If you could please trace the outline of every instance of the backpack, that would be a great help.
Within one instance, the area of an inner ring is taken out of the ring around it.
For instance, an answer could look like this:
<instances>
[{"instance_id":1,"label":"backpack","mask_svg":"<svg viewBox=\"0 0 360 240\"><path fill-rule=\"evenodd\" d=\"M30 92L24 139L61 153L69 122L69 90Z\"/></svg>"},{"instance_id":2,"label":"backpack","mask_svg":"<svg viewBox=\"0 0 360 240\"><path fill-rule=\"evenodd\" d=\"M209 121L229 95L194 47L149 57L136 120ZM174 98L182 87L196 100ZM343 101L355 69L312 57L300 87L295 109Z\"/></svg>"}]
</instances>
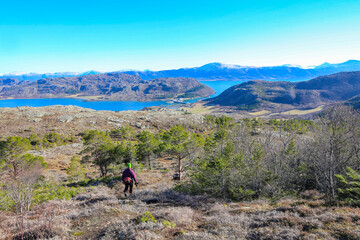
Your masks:
<instances>
[{"instance_id":1,"label":"backpack","mask_svg":"<svg viewBox=\"0 0 360 240\"><path fill-rule=\"evenodd\" d=\"M131 178L128 177L124 179L124 182L127 183L131 183Z\"/></svg>"}]
</instances>

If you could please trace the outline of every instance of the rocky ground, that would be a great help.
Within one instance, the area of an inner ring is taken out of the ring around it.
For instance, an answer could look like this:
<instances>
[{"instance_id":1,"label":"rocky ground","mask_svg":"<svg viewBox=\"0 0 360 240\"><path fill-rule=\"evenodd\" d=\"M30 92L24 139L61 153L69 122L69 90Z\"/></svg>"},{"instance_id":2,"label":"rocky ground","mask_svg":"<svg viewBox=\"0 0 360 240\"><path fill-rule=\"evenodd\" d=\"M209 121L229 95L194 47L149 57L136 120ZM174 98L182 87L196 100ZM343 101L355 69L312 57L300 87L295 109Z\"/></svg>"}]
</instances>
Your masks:
<instances>
[{"instance_id":1,"label":"rocky ground","mask_svg":"<svg viewBox=\"0 0 360 240\"><path fill-rule=\"evenodd\" d=\"M176 124L181 124L188 129L193 129L203 123L204 119L203 115L191 114L186 114L185 112L160 108L155 111L100 111L74 106L62 106L33 107L0 108L0 136L4 137L17 135L24 137L29 136L31 133L44 134L51 132L57 132L65 135L82 133L86 130L106 130L115 129L128 124L136 129L153 131L157 129L167 129Z\"/></svg>"}]
</instances>

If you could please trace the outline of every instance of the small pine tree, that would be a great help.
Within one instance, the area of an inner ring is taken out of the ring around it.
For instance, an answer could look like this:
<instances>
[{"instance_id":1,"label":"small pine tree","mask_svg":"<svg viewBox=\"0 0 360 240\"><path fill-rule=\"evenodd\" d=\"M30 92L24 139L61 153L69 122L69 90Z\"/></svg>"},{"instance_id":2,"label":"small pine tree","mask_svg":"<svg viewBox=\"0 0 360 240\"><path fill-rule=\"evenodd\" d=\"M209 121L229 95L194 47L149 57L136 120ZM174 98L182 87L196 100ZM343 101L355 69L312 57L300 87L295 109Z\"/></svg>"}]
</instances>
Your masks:
<instances>
[{"instance_id":1,"label":"small pine tree","mask_svg":"<svg viewBox=\"0 0 360 240\"><path fill-rule=\"evenodd\" d=\"M67 173L69 176L69 180L72 181L81 181L85 179L86 168L81 164L81 160L78 155L77 157L75 154L71 160L71 162L69 168L67 169Z\"/></svg>"},{"instance_id":2,"label":"small pine tree","mask_svg":"<svg viewBox=\"0 0 360 240\"><path fill-rule=\"evenodd\" d=\"M160 144L160 149L162 149L170 155L174 156L178 162L178 179L181 180L181 174L184 169L182 165L182 161L186 158L189 158L197 152L201 150L205 143L205 138L201 135L188 132L180 125L175 125L168 131L164 133L162 137L164 142Z\"/></svg>"},{"instance_id":3,"label":"small pine tree","mask_svg":"<svg viewBox=\"0 0 360 240\"><path fill-rule=\"evenodd\" d=\"M109 168L109 166L115 163L116 159L113 152L114 152L115 144L111 140L108 133L95 130L90 131L86 131L83 140L86 147L80 154L86 153L90 154L83 157L83 162L91 162L95 165L99 167L101 178L107 175Z\"/></svg>"},{"instance_id":4,"label":"small pine tree","mask_svg":"<svg viewBox=\"0 0 360 240\"><path fill-rule=\"evenodd\" d=\"M338 190L338 195L340 200L343 200L351 205L360 206L360 174L356 172L356 171L349 167L348 167L346 172L346 176L342 175L336 175L336 176L339 181L341 185L341 186Z\"/></svg>"},{"instance_id":5,"label":"small pine tree","mask_svg":"<svg viewBox=\"0 0 360 240\"><path fill-rule=\"evenodd\" d=\"M151 161L152 157L157 150L158 150L160 143L160 142L151 132L147 131L142 131L138 136L138 138L140 142L137 144L136 151L137 156L138 160L142 160L143 161L147 160L150 171L152 167L151 165Z\"/></svg>"}]
</instances>

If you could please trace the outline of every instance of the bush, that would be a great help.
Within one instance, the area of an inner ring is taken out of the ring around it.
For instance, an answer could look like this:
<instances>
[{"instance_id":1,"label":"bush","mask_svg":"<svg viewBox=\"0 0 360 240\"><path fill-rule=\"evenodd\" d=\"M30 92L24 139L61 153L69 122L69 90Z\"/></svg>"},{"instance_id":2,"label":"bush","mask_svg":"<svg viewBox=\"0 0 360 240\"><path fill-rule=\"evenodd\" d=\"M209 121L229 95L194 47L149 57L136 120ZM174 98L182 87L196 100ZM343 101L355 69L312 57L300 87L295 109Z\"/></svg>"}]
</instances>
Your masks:
<instances>
[{"instance_id":1,"label":"bush","mask_svg":"<svg viewBox=\"0 0 360 240\"><path fill-rule=\"evenodd\" d=\"M199 194L209 194L213 196L230 198L236 200L252 199L260 195L262 187L271 180L271 174L261 167L262 163L263 153L261 147L255 144L251 155L247 156L240 152L236 154L235 148L230 142L221 149L222 153L213 153L206 157L193 162L192 168L189 174L190 178L188 182L182 183L176 186L176 190L190 193Z\"/></svg>"},{"instance_id":2,"label":"bush","mask_svg":"<svg viewBox=\"0 0 360 240\"><path fill-rule=\"evenodd\" d=\"M41 149L43 145L43 140L36 134L31 134L29 138L28 138L30 142L30 143L33 147L33 148L37 149Z\"/></svg>"},{"instance_id":3,"label":"bush","mask_svg":"<svg viewBox=\"0 0 360 240\"><path fill-rule=\"evenodd\" d=\"M13 208L14 203L13 202L6 193L5 189L4 191L3 189L3 185L4 184L0 185L0 211L5 211Z\"/></svg>"},{"instance_id":4,"label":"bush","mask_svg":"<svg viewBox=\"0 0 360 240\"><path fill-rule=\"evenodd\" d=\"M324 197L324 194L319 193L317 190L307 190L305 191L300 194L302 198L312 200L316 200L320 199Z\"/></svg>"},{"instance_id":5,"label":"bush","mask_svg":"<svg viewBox=\"0 0 360 240\"><path fill-rule=\"evenodd\" d=\"M42 203L51 200L60 199L69 200L75 196L76 194L80 193L84 190L83 189L79 187L69 187L58 184L57 183L47 182L42 181L42 182L37 185L35 189L34 199L34 203Z\"/></svg>"},{"instance_id":6,"label":"bush","mask_svg":"<svg viewBox=\"0 0 360 240\"><path fill-rule=\"evenodd\" d=\"M157 220L156 220L154 216L148 211L146 212L140 216L137 220L138 223L152 222L155 223L159 221Z\"/></svg>"},{"instance_id":7,"label":"bush","mask_svg":"<svg viewBox=\"0 0 360 240\"><path fill-rule=\"evenodd\" d=\"M169 227L175 227L176 225L176 224L166 220L165 219L162 223L164 226Z\"/></svg>"}]
</instances>

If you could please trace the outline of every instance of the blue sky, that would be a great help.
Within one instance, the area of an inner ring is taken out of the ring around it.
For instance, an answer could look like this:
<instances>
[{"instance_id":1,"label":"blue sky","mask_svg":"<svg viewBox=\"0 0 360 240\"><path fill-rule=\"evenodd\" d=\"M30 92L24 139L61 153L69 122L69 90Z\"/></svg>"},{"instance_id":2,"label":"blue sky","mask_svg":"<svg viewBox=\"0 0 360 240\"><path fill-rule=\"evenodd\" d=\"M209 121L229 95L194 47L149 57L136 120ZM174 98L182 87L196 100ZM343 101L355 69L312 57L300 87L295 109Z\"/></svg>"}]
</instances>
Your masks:
<instances>
[{"instance_id":1,"label":"blue sky","mask_svg":"<svg viewBox=\"0 0 360 240\"><path fill-rule=\"evenodd\" d=\"M47 0L45 1L2 1L0 20L0 73L17 71L30 72L88 71L92 69L106 71L112 71L124 69L150 69L154 70L198 66L211 62L220 62L233 64L262 66L288 64L313 65L328 62L341 62L351 59L360 59L360 0L322 0L316 1L302 0L220 1L175 0L171 1L120 1L90 1Z\"/></svg>"}]
</instances>

